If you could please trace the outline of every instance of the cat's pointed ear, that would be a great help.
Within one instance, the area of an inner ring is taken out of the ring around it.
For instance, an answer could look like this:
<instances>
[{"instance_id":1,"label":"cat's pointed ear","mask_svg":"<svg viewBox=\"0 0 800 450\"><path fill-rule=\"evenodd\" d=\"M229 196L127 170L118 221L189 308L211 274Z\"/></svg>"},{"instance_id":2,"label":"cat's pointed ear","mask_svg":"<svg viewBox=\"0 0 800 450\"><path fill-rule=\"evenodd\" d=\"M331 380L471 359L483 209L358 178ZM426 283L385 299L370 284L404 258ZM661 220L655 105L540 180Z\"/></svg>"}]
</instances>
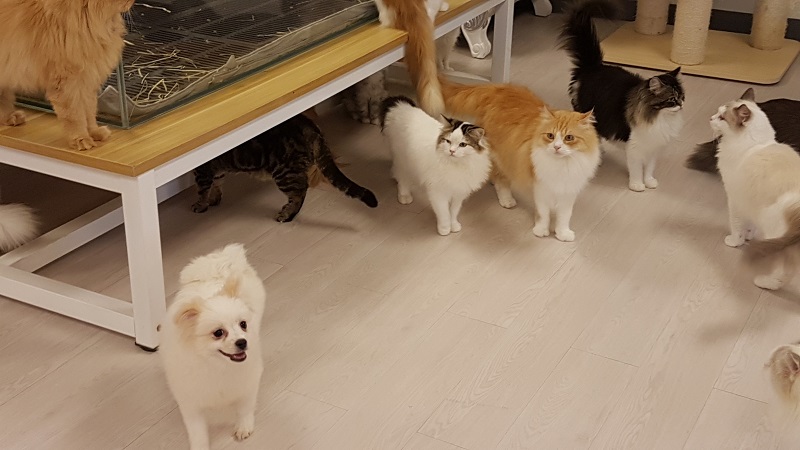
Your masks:
<instances>
[{"instance_id":1,"label":"cat's pointed ear","mask_svg":"<svg viewBox=\"0 0 800 450\"><path fill-rule=\"evenodd\" d=\"M579 123L583 126L588 127L593 126L593 125L596 121L594 114L593 109L589 111L580 115Z\"/></svg>"},{"instance_id":2,"label":"cat's pointed ear","mask_svg":"<svg viewBox=\"0 0 800 450\"><path fill-rule=\"evenodd\" d=\"M547 105L544 105L542 108L542 114L546 117L553 119L555 116L552 111L551 111Z\"/></svg>"},{"instance_id":3,"label":"cat's pointed ear","mask_svg":"<svg viewBox=\"0 0 800 450\"><path fill-rule=\"evenodd\" d=\"M443 115L440 115L441 119L443 119L439 121L442 122L444 124L448 125L452 128L454 124L454 120Z\"/></svg>"},{"instance_id":4,"label":"cat's pointed ear","mask_svg":"<svg viewBox=\"0 0 800 450\"><path fill-rule=\"evenodd\" d=\"M669 73L670 75L675 76L679 75L681 71L681 66L678 66L677 68L670 72Z\"/></svg>"},{"instance_id":5,"label":"cat's pointed ear","mask_svg":"<svg viewBox=\"0 0 800 450\"><path fill-rule=\"evenodd\" d=\"M661 91L664 86L663 82L657 77L653 77L649 79L649 90L652 92L656 93Z\"/></svg>"},{"instance_id":6,"label":"cat's pointed ear","mask_svg":"<svg viewBox=\"0 0 800 450\"><path fill-rule=\"evenodd\" d=\"M754 89L752 88L748 88L742 95L739 99L744 100L755 102L755 98Z\"/></svg>"},{"instance_id":7,"label":"cat's pointed ear","mask_svg":"<svg viewBox=\"0 0 800 450\"><path fill-rule=\"evenodd\" d=\"M746 125L752 116L752 111L744 104L734 108L734 113L736 117L736 122L737 126L741 127Z\"/></svg>"},{"instance_id":8,"label":"cat's pointed ear","mask_svg":"<svg viewBox=\"0 0 800 450\"><path fill-rule=\"evenodd\" d=\"M468 134L471 137L476 141L480 141L484 138L485 132L486 131L482 128L476 126L469 129Z\"/></svg>"}]
</instances>

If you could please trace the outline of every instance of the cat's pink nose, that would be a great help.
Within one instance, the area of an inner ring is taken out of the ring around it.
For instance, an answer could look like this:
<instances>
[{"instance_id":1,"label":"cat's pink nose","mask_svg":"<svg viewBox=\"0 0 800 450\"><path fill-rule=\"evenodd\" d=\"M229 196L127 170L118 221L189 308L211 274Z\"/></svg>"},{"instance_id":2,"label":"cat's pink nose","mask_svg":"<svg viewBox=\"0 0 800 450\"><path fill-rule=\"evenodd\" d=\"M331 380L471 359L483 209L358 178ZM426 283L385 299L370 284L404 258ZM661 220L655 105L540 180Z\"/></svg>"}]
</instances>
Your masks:
<instances>
[{"instance_id":1,"label":"cat's pink nose","mask_svg":"<svg viewBox=\"0 0 800 450\"><path fill-rule=\"evenodd\" d=\"M562 146L558 144L555 144L554 147L555 150L558 151L560 150Z\"/></svg>"}]
</instances>

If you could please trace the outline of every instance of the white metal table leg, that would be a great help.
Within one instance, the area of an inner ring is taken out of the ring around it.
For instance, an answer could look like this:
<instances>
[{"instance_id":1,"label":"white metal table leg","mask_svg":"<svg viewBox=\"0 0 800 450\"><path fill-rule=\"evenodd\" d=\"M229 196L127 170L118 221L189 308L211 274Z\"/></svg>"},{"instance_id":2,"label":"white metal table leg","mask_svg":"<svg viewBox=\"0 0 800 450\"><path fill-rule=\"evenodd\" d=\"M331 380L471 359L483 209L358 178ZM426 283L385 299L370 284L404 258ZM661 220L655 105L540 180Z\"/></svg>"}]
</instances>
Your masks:
<instances>
[{"instance_id":1,"label":"white metal table leg","mask_svg":"<svg viewBox=\"0 0 800 450\"><path fill-rule=\"evenodd\" d=\"M495 14L495 20L491 80L497 83L504 83L510 81L511 42L512 44L513 18L513 10L514 0L507 0L500 4Z\"/></svg>"},{"instance_id":2,"label":"white metal table leg","mask_svg":"<svg viewBox=\"0 0 800 450\"><path fill-rule=\"evenodd\" d=\"M482 59L486 58L491 52L492 44L488 37L487 32L491 18L490 12L486 12L461 25L461 30L468 44L471 54L473 58Z\"/></svg>"},{"instance_id":3,"label":"white metal table leg","mask_svg":"<svg viewBox=\"0 0 800 450\"><path fill-rule=\"evenodd\" d=\"M128 259L134 315L134 324L136 344L146 350L155 351L159 345L157 326L166 313L165 291L155 177L154 172L150 171L136 178L122 191L122 199Z\"/></svg>"}]
</instances>

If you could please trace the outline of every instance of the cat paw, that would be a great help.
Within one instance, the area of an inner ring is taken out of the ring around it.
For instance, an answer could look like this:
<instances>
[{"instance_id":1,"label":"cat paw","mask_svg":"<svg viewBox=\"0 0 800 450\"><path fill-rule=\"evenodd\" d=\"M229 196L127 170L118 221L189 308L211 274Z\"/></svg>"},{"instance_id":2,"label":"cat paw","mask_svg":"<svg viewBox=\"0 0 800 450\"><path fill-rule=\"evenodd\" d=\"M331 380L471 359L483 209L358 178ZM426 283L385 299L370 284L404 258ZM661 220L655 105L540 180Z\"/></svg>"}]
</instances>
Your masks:
<instances>
[{"instance_id":1,"label":"cat paw","mask_svg":"<svg viewBox=\"0 0 800 450\"><path fill-rule=\"evenodd\" d=\"M242 440L246 439L251 436L254 430L254 425L252 420L247 423L240 423L235 426L233 435L236 440Z\"/></svg>"},{"instance_id":2,"label":"cat paw","mask_svg":"<svg viewBox=\"0 0 800 450\"><path fill-rule=\"evenodd\" d=\"M295 216L296 214L297 213L292 213L283 210L277 214L275 218L276 222L282 223L291 222Z\"/></svg>"},{"instance_id":3,"label":"cat paw","mask_svg":"<svg viewBox=\"0 0 800 450\"><path fill-rule=\"evenodd\" d=\"M18 126L24 124L26 120L26 117L24 112L20 110L16 110L3 120L2 121L2 125L11 126Z\"/></svg>"},{"instance_id":4,"label":"cat paw","mask_svg":"<svg viewBox=\"0 0 800 450\"><path fill-rule=\"evenodd\" d=\"M550 233L549 226L542 224L535 224L533 228L533 234L538 237L545 237L549 236Z\"/></svg>"},{"instance_id":5,"label":"cat paw","mask_svg":"<svg viewBox=\"0 0 800 450\"><path fill-rule=\"evenodd\" d=\"M558 240L565 242L573 242L575 239L575 234L573 230L566 228L568 229L564 229L556 230L555 235Z\"/></svg>"},{"instance_id":6,"label":"cat paw","mask_svg":"<svg viewBox=\"0 0 800 450\"><path fill-rule=\"evenodd\" d=\"M651 178L646 178L644 183L646 188L651 189L655 189L658 187L658 183L657 179L650 177Z\"/></svg>"},{"instance_id":7,"label":"cat paw","mask_svg":"<svg viewBox=\"0 0 800 450\"><path fill-rule=\"evenodd\" d=\"M90 135L94 140L99 141L105 141L110 137L111 133L110 129L106 126L103 126L90 130Z\"/></svg>"},{"instance_id":8,"label":"cat paw","mask_svg":"<svg viewBox=\"0 0 800 450\"><path fill-rule=\"evenodd\" d=\"M412 195L408 194L398 194L397 198L399 203L405 205L411 204L413 202L413 198Z\"/></svg>"},{"instance_id":9,"label":"cat paw","mask_svg":"<svg viewBox=\"0 0 800 450\"><path fill-rule=\"evenodd\" d=\"M735 248L740 246L744 244L745 242L744 237L740 236L729 235L725 237L724 242L727 246Z\"/></svg>"},{"instance_id":10,"label":"cat paw","mask_svg":"<svg viewBox=\"0 0 800 450\"><path fill-rule=\"evenodd\" d=\"M500 204L503 208L510 209L514 208L517 204L516 200L513 197L510 197L506 198L498 199Z\"/></svg>"},{"instance_id":11,"label":"cat paw","mask_svg":"<svg viewBox=\"0 0 800 450\"><path fill-rule=\"evenodd\" d=\"M437 225L437 230L438 234L442 236L446 236L450 234L451 232L451 227L450 223L445 225Z\"/></svg>"},{"instance_id":12,"label":"cat paw","mask_svg":"<svg viewBox=\"0 0 800 450\"><path fill-rule=\"evenodd\" d=\"M646 188L645 184L644 183L634 182L629 182L629 189L636 192L643 192Z\"/></svg>"},{"instance_id":13,"label":"cat paw","mask_svg":"<svg viewBox=\"0 0 800 450\"><path fill-rule=\"evenodd\" d=\"M460 232L462 229L462 225L457 221L452 221L451 224L450 231L454 233Z\"/></svg>"},{"instance_id":14,"label":"cat paw","mask_svg":"<svg viewBox=\"0 0 800 450\"><path fill-rule=\"evenodd\" d=\"M443 12L448 10L450 6L448 2L445 1L441 3L439 10L441 12Z\"/></svg>"},{"instance_id":15,"label":"cat paw","mask_svg":"<svg viewBox=\"0 0 800 450\"><path fill-rule=\"evenodd\" d=\"M192 207L192 211L195 213L203 213L207 211L209 207L210 206L206 203L196 202L198 203L193 204Z\"/></svg>"},{"instance_id":16,"label":"cat paw","mask_svg":"<svg viewBox=\"0 0 800 450\"><path fill-rule=\"evenodd\" d=\"M772 276L764 275L754 277L754 284L758 287L763 289L772 290L776 290L780 289L783 285L783 281L779 279Z\"/></svg>"},{"instance_id":17,"label":"cat paw","mask_svg":"<svg viewBox=\"0 0 800 450\"><path fill-rule=\"evenodd\" d=\"M89 135L83 136L73 137L69 139L69 146L74 149L82 151L89 150L97 146L98 145Z\"/></svg>"}]
</instances>

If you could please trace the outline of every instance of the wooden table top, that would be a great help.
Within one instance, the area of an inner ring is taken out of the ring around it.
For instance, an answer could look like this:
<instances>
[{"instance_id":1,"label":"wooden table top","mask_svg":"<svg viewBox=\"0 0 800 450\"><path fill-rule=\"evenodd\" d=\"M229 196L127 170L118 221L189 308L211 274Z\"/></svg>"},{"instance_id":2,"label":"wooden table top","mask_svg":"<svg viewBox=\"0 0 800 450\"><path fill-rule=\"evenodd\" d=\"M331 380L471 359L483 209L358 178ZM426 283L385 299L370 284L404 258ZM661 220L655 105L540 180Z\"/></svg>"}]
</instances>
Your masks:
<instances>
[{"instance_id":1,"label":"wooden table top","mask_svg":"<svg viewBox=\"0 0 800 450\"><path fill-rule=\"evenodd\" d=\"M0 145L127 176L136 176L153 169L257 118L262 116L361 65L404 44L408 38L405 32L381 27L375 23L366 25L259 73L254 74L129 130L114 129L111 138L101 146L88 151L76 151L68 148L60 125L53 114L29 110L27 123L17 127L0 127ZM484 0L450 0L451 9L437 17L437 22L441 22L478 4Z\"/></svg>"}]
</instances>

